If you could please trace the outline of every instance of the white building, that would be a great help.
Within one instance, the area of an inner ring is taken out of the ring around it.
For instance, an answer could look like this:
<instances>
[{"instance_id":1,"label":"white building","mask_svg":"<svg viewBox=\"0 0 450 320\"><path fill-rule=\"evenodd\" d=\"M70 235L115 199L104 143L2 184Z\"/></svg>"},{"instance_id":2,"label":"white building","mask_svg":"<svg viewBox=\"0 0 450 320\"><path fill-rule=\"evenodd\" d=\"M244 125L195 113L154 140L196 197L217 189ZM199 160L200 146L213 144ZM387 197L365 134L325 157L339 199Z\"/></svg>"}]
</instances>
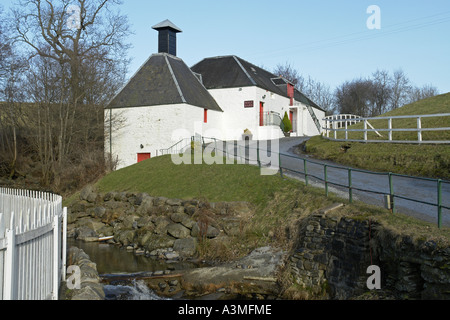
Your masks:
<instances>
[{"instance_id":1,"label":"white building","mask_svg":"<svg viewBox=\"0 0 450 320\"><path fill-rule=\"evenodd\" d=\"M196 135L224 140L242 140L245 129L250 131L254 140L278 139L285 136L279 124L285 113L289 115L293 129L290 136L313 136L321 133L321 121L325 116L325 111L311 101L286 80L248 62L236 56L227 56L207 58L189 68L180 58L176 57L176 34L182 31L172 23L167 20L153 27L159 34L159 53L151 55L148 59L120 92L114 97L105 110L106 127L110 129L105 141L106 153L118 160L118 169L128 166L157 155L183 139L187 140Z\"/></svg>"}]
</instances>

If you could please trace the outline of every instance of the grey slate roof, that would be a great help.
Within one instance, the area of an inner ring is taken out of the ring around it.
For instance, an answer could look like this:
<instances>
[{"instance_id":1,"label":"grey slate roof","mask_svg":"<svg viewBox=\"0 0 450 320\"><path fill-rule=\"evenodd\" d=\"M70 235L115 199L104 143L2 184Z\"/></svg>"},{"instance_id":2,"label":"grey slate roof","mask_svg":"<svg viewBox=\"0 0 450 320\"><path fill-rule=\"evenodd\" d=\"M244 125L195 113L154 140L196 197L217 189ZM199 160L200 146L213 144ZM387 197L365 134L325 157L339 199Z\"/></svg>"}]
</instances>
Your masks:
<instances>
[{"instance_id":1,"label":"grey slate roof","mask_svg":"<svg viewBox=\"0 0 450 320\"><path fill-rule=\"evenodd\" d=\"M167 19L153 26L152 29L159 30L157 29L170 28L177 32L181 32L183 31L169 20Z\"/></svg>"},{"instance_id":2,"label":"grey slate roof","mask_svg":"<svg viewBox=\"0 0 450 320\"><path fill-rule=\"evenodd\" d=\"M229 56L221 56L204 59L190 68L193 72L201 74L204 86L208 89L230 88L239 87L256 86L277 94L287 97L287 83L284 81L278 81L280 77L248 62L236 56L233 55ZM298 101L318 109L324 110L295 88L294 93L294 99Z\"/></svg>"},{"instance_id":3,"label":"grey slate roof","mask_svg":"<svg viewBox=\"0 0 450 320\"><path fill-rule=\"evenodd\" d=\"M190 69L181 59L166 53L159 53L152 55L129 81L126 85L111 101L106 108L117 108L147 106L163 105L185 103L211 110L222 111L218 104Z\"/></svg>"}]
</instances>

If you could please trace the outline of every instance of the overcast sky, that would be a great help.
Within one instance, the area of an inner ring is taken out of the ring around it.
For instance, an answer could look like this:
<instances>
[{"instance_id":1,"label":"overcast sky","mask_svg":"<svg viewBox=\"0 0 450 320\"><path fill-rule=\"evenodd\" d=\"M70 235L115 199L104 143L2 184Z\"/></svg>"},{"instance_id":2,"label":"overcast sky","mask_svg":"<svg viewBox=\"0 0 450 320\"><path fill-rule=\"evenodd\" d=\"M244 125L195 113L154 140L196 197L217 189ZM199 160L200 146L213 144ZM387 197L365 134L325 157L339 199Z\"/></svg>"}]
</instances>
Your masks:
<instances>
[{"instance_id":1,"label":"overcast sky","mask_svg":"<svg viewBox=\"0 0 450 320\"><path fill-rule=\"evenodd\" d=\"M367 76L379 69L391 71L401 68L416 86L432 84L442 93L450 92L450 0L369 0L294 0L286 1L264 0L173 0L169 1L139 0L124 0L120 10L127 15L135 34L128 39L134 47L129 51L133 61L130 67L130 77L140 67L151 54L157 52L157 32L150 27L168 18L184 32L178 35L178 55L190 66L207 57L233 54L270 71L278 64L289 63L304 75L326 83L333 89L344 81ZM367 10L373 4L380 9L380 20L374 20L376 12ZM10 0L0 0L4 7ZM369 19L369 25L381 28L369 29L367 23Z\"/></svg>"}]
</instances>

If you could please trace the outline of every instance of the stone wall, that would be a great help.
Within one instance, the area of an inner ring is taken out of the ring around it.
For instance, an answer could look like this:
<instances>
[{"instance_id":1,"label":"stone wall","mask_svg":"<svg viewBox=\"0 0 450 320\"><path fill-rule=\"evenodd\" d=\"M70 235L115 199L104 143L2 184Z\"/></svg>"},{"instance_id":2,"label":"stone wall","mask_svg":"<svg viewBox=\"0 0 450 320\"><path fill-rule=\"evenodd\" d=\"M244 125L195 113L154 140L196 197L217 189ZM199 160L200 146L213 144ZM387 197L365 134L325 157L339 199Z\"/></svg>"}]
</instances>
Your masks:
<instances>
[{"instance_id":1,"label":"stone wall","mask_svg":"<svg viewBox=\"0 0 450 320\"><path fill-rule=\"evenodd\" d=\"M80 267L81 274L80 283L80 289L69 290L66 283L62 284L60 300L105 300L105 295L104 290L100 280L101 280L97 271L96 264L90 260L90 258L83 250L76 247L70 247L67 253L67 258L68 266L74 265Z\"/></svg>"},{"instance_id":2,"label":"stone wall","mask_svg":"<svg viewBox=\"0 0 450 320\"><path fill-rule=\"evenodd\" d=\"M139 254L145 254L171 260L195 257L197 249L198 239L233 236L239 234L243 223L252 213L251 205L245 202L221 203L208 203L194 199L190 200L170 199L163 197L153 197L145 193L110 192L105 194L98 193L91 187L86 187L80 194L80 200L73 203L68 209L68 236L87 241L97 241L103 237L114 237L109 242L123 246Z\"/></svg>"},{"instance_id":3,"label":"stone wall","mask_svg":"<svg viewBox=\"0 0 450 320\"><path fill-rule=\"evenodd\" d=\"M366 273L369 265L378 265L381 270L381 290L374 290L386 297L394 299L450 299L450 248L440 248L432 241L414 242L411 237L397 234L388 230L379 224L367 220L322 213L316 213L302 220L299 225L299 232L298 241L292 254L289 259L289 267L297 285L311 293L316 297L338 299L360 298L370 291L367 287L367 278L372 275Z\"/></svg>"}]
</instances>

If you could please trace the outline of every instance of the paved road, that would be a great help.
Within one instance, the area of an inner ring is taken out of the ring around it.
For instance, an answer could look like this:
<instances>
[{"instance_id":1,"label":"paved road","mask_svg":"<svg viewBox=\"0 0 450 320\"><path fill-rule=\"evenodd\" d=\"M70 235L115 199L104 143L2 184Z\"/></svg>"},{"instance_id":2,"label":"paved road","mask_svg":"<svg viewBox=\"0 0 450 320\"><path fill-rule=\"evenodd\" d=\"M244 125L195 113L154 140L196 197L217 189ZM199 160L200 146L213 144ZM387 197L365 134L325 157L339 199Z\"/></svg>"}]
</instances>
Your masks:
<instances>
[{"instance_id":1,"label":"paved road","mask_svg":"<svg viewBox=\"0 0 450 320\"><path fill-rule=\"evenodd\" d=\"M384 195L389 194L389 180L388 175L372 174L356 171L352 171L352 187L369 190L375 193L353 190L353 200L358 200L375 205L384 206ZM392 180L395 195L411 198L430 203L437 203L437 182L401 177L393 176ZM400 212L420 219L429 222L437 224L437 207L397 198L395 198L395 204L396 212ZM306 154L301 156L313 161L322 164L332 165L341 168L337 169L328 167L327 175L329 183L329 192L335 193L344 198L348 198L348 188L344 188L337 186L333 186L332 183L348 186L348 167L326 161L313 159ZM293 151L296 146L310 138L304 137L292 138L284 138L279 140L279 150L282 155L280 159L283 167L298 171L303 173L303 160L291 156L299 156ZM324 179L324 170L323 165L314 164L307 162L307 173ZM450 208L450 184L442 183L442 204ZM445 226L450 226L450 210L446 209L442 209L442 224ZM309 176L309 183L315 186L324 187L324 182ZM304 181L304 175L291 172L284 172L289 176L300 179ZM270 143L268 143L268 150L270 150ZM254 146L254 142L250 144Z\"/></svg>"}]
</instances>

